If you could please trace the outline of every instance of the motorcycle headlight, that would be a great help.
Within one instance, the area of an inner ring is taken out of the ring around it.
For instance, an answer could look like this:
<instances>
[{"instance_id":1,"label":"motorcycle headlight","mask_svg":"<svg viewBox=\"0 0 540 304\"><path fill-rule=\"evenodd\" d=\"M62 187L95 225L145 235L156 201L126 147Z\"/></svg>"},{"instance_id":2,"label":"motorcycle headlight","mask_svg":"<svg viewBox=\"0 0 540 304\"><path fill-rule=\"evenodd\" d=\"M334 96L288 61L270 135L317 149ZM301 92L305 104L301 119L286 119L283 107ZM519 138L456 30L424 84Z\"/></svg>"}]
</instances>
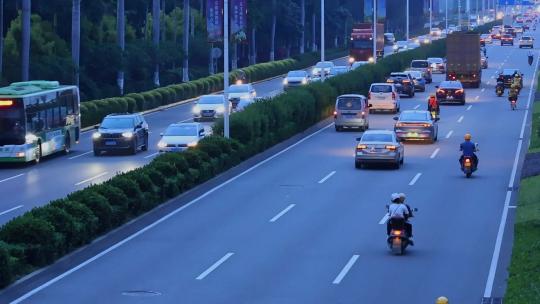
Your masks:
<instances>
[{"instance_id":1,"label":"motorcycle headlight","mask_svg":"<svg viewBox=\"0 0 540 304\"><path fill-rule=\"evenodd\" d=\"M353 57L349 57L348 62L352 64L353 63L355 62L355 58Z\"/></svg>"},{"instance_id":2,"label":"motorcycle headlight","mask_svg":"<svg viewBox=\"0 0 540 304\"><path fill-rule=\"evenodd\" d=\"M283 85L287 85L288 84L288 80L286 77L283 81Z\"/></svg>"},{"instance_id":3,"label":"motorcycle headlight","mask_svg":"<svg viewBox=\"0 0 540 304\"><path fill-rule=\"evenodd\" d=\"M216 113L221 114L223 114L225 111L225 107L222 105L216 108Z\"/></svg>"},{"instance_id":4,"label":"motorcycle headlight","mask_svg":"<svg viewBox=\"0 0 540 304\"><path fill-rule=\"evenodd\" d=\"M304 85L308 83L307 79L305 78L303 79L302 80L302 84L304 84Z\"/></svg>"},{"instance_id":5,"label":"motorcycle headlight","mask_svg":"<svg viewBox=\"0 0 540 304\"><path fill-rule=\"evenodd\" d=\"M31 144L35 142L36 140L37 142L38 137L36 135L29 133L31 134L27 134L25 137L26 144Z\"/></svg>"},{"instance_id":6,"label":"motorcycle headlight","mask_svg":"<svg viewBox=\"0 0 540 304\"><path fill-rule=\"evenodd\" d=\"M127 138L129 139L133 137L134 133L133 135L133 132L124 132L123 134L122 132L122 137Z\"/></svg>"},{"instance_id":7,"label":"motorcycle headlight","mask_svg":"<svg viewBox=\"0 0 540 304\"><path fill-rule=\"evenodd\" d=\"M200 107L197 105L193 107L192 112L195 114L199 114L201 111Z\"/></svg>"},{"instance_id":8,"label":"motorcycle headlight","mask_svg":"<svg viewBox=\"0 0 540 304\"><path fill-rule=\"evenodd\" d=\"M97 132L96 132L92 134L92 138L95 139L99 139L101 137L101 133Z\"/></svg>"},{"instance_id":9,"label":"motorcycle headlight","mask_svg":"<svg viewBox=\"0 0 540 304\"><path fill-rule=\"evenodd\" d=\"M163 141L159 141L158 143L158 147L160 148L164 148L168 145Z\"/></svg>"}]
</instances>

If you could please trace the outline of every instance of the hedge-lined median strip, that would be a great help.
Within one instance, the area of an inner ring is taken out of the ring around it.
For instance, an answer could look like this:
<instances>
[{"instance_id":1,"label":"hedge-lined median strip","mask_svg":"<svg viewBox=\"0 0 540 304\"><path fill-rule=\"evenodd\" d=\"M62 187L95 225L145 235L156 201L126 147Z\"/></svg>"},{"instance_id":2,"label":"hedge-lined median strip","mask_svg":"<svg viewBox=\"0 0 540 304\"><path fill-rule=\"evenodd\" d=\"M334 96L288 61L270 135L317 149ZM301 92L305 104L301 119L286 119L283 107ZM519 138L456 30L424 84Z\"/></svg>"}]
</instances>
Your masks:
<instances>
[{"instance_id":1,"label":"hedge-lined median strip","mask_svg":"<svg viewBox=\"0 0 540 304\"><path fill-rule=\"evenodd\" d=\"M10 221L0 228L0 286L4 286L42 266L49 264L77 248L89 243L101 235L152 209L161 204L237 165L244 160L306 129L330 115L336 98L339 94L350 93L366 94L371 83L381 81L391 72L406 69L413 59L432 57L445 57L445 40L438 40L429 45L386 57L374 65L366 65L348 73L328 79L325 83L314 83L253 104L241 112L231 115L231 133L235 139L228 139L215 135L205 138L199 142L198 146L181 153L162 154L146 165L129 172L120 174L99 185L93 185L30 211ZM222 122L218 121L213 134L219 134L223 131Z\"/></svg>"}]
</instances>

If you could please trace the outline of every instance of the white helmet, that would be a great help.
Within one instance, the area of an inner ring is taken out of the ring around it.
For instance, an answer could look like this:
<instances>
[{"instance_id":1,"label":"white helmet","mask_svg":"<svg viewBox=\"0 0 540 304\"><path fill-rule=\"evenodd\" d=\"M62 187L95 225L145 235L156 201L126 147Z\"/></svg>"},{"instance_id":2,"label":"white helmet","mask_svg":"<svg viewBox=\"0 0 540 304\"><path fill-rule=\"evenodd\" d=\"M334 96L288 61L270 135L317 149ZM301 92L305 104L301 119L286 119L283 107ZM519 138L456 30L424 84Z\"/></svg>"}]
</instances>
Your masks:
<instances>
[{"instance_id":1,"label":"white helmet","mask_svg":"<svg viewBox=\"0 0 540 304\"><path fill-rule=\"evenodd\" d=\"M398 194L401 199L405 199L406 197L406 195L404 193L400 193Z\"/></svg>"},{"instance_id":2,"label":"white helmet","mask_svg":"<svg viewBox=\"0 0 540 304\"><path fill-rule=\"evenodd\" d=\"M399 200L400 197L398 193L392 193L391 196L391 201L393 202L397 200Z\"/></svg>"}]
</instances>

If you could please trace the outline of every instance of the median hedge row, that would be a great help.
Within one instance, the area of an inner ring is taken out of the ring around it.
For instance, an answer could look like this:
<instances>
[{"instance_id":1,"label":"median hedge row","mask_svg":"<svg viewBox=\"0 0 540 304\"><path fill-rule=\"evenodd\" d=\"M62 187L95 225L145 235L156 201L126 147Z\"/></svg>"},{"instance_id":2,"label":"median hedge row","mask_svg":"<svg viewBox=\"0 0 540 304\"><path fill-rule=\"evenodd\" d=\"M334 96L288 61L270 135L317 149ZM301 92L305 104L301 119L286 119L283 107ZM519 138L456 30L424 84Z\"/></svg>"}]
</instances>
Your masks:
<instances>
[{"instance_id":1,"label":"median hedge row","mask_svg":"<svg viewBox=\"0 0 540 304\"><path fill-rule=\"evenodd\" d=\"M82 126L87 127L100 123L103 118L108 114L113 113L123 113L127 112L131 113L145 111L176 102L219 91L223 89L223 74L221 73L185 83L172 85L145 92L128 94L124 96L84 102L81 105L81 112ZM319 53L307 53L288 59L278 61L262 63L250 66L242 69L245 73L247 78L250 82L258 81L282 74L288 71L307 67L318 61ZM330 50L328 54L329 58L335 58L347 55L343 49ZM230 75L230 80L232 84L238 78L238 71L233 71Z\"/></svg>"},{"instance_id":2,"label":"median hedge row","mask_svg":"<svg viewBox=\"0 0 540 304\"><path fill-rule=\"evenodd\" d=\"M231 134L234 139L226 139L218 135L205 138L197 146L185 152L160 155L149 164L129 172L120 174L101 184L87 187L64 198L34 209L10 221L0 228L0 287L7 286L16 279L38 268L51 263L60 257L88 243L107 232L225 171L257 153L302 131L330 115L336 98L339 94L352 93L366 94L371 83L381 81L388 73L405 69L412 59L445 56L445 40L439 40L430 45L386 57L374 65L366 65L354 71L330 79L323 83L316 83L255 103L241 112L231 115ZM223 121L218 121L214 128L214 135L223 132Z\"/></svg>"}]
</instances>

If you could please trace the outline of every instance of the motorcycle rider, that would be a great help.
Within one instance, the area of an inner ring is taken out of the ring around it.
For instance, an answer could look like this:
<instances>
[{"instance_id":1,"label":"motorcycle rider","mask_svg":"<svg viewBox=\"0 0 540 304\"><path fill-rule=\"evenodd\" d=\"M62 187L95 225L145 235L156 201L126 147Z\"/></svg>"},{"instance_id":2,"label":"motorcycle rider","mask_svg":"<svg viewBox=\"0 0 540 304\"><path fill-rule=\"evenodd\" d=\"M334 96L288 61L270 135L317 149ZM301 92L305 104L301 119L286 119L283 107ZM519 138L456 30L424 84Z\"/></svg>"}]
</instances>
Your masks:
<instances>
[{"instance_id":1,"label":"motorcycle rider","mask_svg":"<svg viewBox=\"0 0 540 304\"><path fill-rule=\"evenodd\" d=\"M520 73L519 73L516 71L514 75L513 81L514 82L512 83L517 85L517 94L519 95L520 92L522 88L522 79Z\"/></svg>"},{"instance_id":2,"label":"motorcycle rider","mask_svg":"<svg viewBox=\"0 0 540 304\"><path fill-rule=\"evenodd\" d=\"M405 203L406 197L407 196L403 193L399 193L400 201L403 205L405 205L408 211L409 215L405 223L405 227L406 231L409 236L409 241L413 244L412 240L413 236L412 231L412 225L408 220L408 218L413 217L414 217L413 213L413 209L407 204Z\"/></svg>"},{"instance_id":3,"label":"motorcycle rider","mask_svg":"<svg viewBox=\"0 0 540 304\"><path fill-rule=\"evenodd\" d=\"M515 84L517 83L512 83L512 84L509 91L508 99L511 103L512 100L515 100L517 104L517 101L520 89L519 90L519 85Z\"/></svg>"},{"instance_id":4,"label":"motorcycle rider","mask_svg":"<svg viewBox=\"0 0 540 304\"><path fill-rule=\"evenodd\" d=\"M527 55L528 57L528 61L529 65L533 65L532 64L534 60L534 55L532 51L529 51Z\"/></svg>"},{"instance_id":5,"label":"motorcycle rider","mask_svg":"<svg viewBox=\"0 0 540 304\"><path fill-rule=\"evenodd\" d=\"M399 194L394 192L391 196L391 203L388 207L388 213L389 219L387 223L387 235L390 235L392 228L392 221L403 221L405 224L405 229L410 241L411 245L413 245L407 226L407 220L410 216L409 210L405 204L403 204ZM412 225L411 228L412 231Z\"/></svg>"},{"instance_id":6,"label":"motorcycle rider","mask_svg":"<svg viewBox=\"0 0 540 304\"><path fill-rule=\"evenodd\" d=\"M443 296L442 296L438 298L437 297L436 304L449 304L449 302L448 298L447 298Z\"/></svg>"},{"instance_id":7,"label":"motorcycle rider","mask_svg":"<svg viewBox=\"0 0 540 304\"><path fill-rule=\"evenodd\" d=\"M500 76L497 78L496 89L496 95L500 90L501 94L500 95L504 94L504 78Z\"/></svg>"},{"instance_id":8,"label":"motorcycle rider","mask_svg":"<svg viewBox=\"0 0 540 304\"><path fill-rule=\"evenodd\" d=\"M478 158L475 153L476 152L477 152L476 144L471 141L472 137L470 133L466 133L464 137L465 141L464 142L460 144L460 151L462 151L462 155L459 160L461 166L463 167L463 159L466 157L472 157L473 161L473 166L475 170L477 169L478 165Z\"/></svg>"},{"instance_id":9,"label":"motorcycle rider","mask_svg":"<svg viewBox=\"0 0 540 304\"><path fill-rule=\"evenodd\" d=\"M431 94L428 99L428 103L427 108L430 113L433 111L435 111L437 115L438 116L440 112L439 102L438 101L435 94Z\"/></svg>"}]
</instances>

